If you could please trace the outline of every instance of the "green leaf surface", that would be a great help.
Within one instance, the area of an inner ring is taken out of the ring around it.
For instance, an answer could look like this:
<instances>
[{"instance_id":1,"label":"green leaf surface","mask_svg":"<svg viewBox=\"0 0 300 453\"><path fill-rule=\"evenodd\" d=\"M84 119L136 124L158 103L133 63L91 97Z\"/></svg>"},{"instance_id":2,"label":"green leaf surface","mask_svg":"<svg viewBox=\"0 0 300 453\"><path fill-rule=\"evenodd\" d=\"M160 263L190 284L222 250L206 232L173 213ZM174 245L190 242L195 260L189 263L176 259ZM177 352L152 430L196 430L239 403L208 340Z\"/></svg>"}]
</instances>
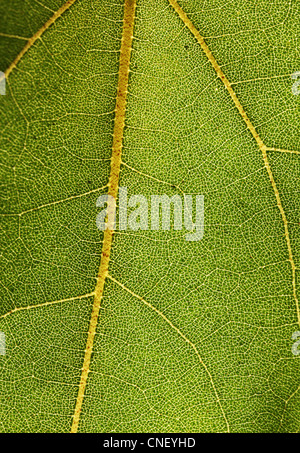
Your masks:
<instances>
[{"instance_id":1,"label":"green leaf surface","mask_svg":"<svg viewBox=\"0 0 300 453\"><path fill-rule=\"evenodd\" d=\"M300 356L292 354L292 334L299 329L300 209L299 197L300 157L299 123L300 96L292 93L292 74L300 70L300 4L298 0L223 1L180 0L180 7L204 39L212 55L210 59L189 27L168 0L137 0L131 56L121 166L118 185L128 187L128 195L142 194L150 201L151 195L202 194L205 200L205 226L203 240L191 242L185 240L186 231L115 230L110 257L78 427L80 432L300 432ZM70 432L74 418L88 343L88 334L104 238L96 226L96 198L107 192L111 166L124 9L124 0L76 0L43 31L14 67L10 66L29 38L33 37L64 3L57 0L2 0L0 8L0 71L8 70L6 96L0 95L1 211L1 282L0 331L6 335L6 354L0 356L0 432ZM243 116L229 90L233 90L250 123ZM251 127L257 132L262 144L252 135ZM219 74L226 75L230 88Z\"/></svg>"}]
</instances>

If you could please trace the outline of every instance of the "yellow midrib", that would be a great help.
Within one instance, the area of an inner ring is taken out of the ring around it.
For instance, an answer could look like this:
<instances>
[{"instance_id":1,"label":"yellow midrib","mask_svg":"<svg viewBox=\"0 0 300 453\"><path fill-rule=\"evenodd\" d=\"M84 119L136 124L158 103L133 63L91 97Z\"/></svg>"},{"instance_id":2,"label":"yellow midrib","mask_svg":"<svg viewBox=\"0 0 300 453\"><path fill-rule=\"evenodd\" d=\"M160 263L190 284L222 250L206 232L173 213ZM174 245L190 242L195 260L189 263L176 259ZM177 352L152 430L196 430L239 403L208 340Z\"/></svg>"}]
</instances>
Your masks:
<instances>
[{"instance_id":1,"label":"yellow midrib","mask_svg":"<svg viewBox=\"0 0 300 453\"><path fill-rule=\"evenodd\" d=\"M124 22L120 55L119 78L116 105L111 164L111 171L108 186L108 194L117 198L122 148L128 82L128 78L134 22L136 4L136 0L125 0L124 13ZM229 93L234 103L259 147L261 151L265 165L283 221L290 262L292 268L293 288L293 294L296 304L298 322L300 326L300 318L299 303L296 290L296 268L293 257L286 216L281 202L280 197L270 166L267 154L268 150L297 153L298 151L283 150L267 147L263 142L249 118L234 91L231 84L221 69L203 38L185 13L179 5L176 0L169 0L169 2L184 23L196 38L207 57ZM84 395L86 386L100 306L105 282L108 275L108 268L112 243L113 231L105 230L104 235L100 266L95 291L87 296L94 295L94 299L83 365L71 431L77 432ZM27 43L23 49L5 72L6 79L26 53L42 35L76 0L68 0L41 28Z\"/></svg>"},{"instance_id":2,"label":"yellow midrib","mask_svg":"<svg viewBox=\"0 0 300 453\"><path fill-rule=\"evenodd\" d=\"M119 178L125 121L126 105L128 85L129 71L135 14L136 0L125 0L123 26L120 54L119 71L115 115L110 175L108 185L108 195L112 196L116 199L118 194ZM84 358L79 388L71 430L71 433L77 433L79 422L88 375L90 368L90 364L100 307L105 281L107 277L112 243L113 230L108 229L104 231L104 235L101 258L96 287Z\"/></svg>"}]
</instances>

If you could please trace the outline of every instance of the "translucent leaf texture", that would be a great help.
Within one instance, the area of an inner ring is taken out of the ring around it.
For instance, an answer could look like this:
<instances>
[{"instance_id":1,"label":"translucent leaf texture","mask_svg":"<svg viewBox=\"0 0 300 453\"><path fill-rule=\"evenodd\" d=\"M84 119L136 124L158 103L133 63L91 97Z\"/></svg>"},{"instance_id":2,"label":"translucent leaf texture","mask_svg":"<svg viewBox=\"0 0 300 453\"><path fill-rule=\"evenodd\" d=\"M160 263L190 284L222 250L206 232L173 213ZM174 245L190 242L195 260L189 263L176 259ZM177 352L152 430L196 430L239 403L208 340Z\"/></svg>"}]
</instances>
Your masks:
<instances>
[{"instance_id":1,"label":"translucent leaf texture","mask_svg":"<svg viewBox=\"0 0 300 453\"><path fill-rule=\"evenodd\" d=\"M128 194L159 195L203 194L205 198L205 231L202 241L186 242L185 231L115 230L79 417L77 432L300 432L300 355L292 355L292 334L299 329L300 208L299 197L299 109L300 95L294 94L292 74L300 70L300 3L296 0L222 1L181 0L138 0L135 12L121 163L118 185L128 187ZM6 96L0 96L1 151L1 285L0 330L6 337L6 355L0 355L0 432L70 432L74 420L80 387L104 239L103 234L96 227L96 198L107 192L111 167L121 42L123 30L124 2L117 0L76 0L45 29L12 68L11 64L26 43L64 4L60 1L2 0L0 8L0 71L8 70ZM195 29L204 39L207 51L197 38Z\"/></svg>"}]
</instances>

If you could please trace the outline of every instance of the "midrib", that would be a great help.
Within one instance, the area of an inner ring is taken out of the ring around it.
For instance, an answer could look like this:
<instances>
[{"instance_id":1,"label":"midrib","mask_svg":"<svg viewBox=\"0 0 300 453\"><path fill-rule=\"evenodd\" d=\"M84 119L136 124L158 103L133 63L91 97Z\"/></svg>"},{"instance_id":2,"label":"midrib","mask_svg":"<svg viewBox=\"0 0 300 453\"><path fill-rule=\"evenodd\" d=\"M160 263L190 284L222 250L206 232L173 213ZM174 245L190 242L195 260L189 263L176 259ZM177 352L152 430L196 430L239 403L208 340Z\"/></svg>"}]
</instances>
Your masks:
<instances>
[{"instance_id":1,"label":"midrib","mask_svg":"<svg viewBox=\"0 0 300 453\"><path fill-rule=\"evenodd\" d=\"M136 0L125 0L122 37L120 55L117 94L116 102L114 127L110 175L108 185L108 195L113 196L116 200L118 191L124 128L125 124L126 103L128 88L129 71L136 5ZM100 265L95 292L94 300L90 322L83 364L79 388L71 430L71 433L77 433L88 375L90 368L90 364L100 307L103 294L104 286L108 273L113 234L113 230L107 229L104 234Z\"/></svg>"},{"instance_id":2,"label":"midrib","mask_svg":"<svg viewBox=\"0 0 300 453\"><path fill-rule=\"evenodd\" d=\"M128 79L135 14L136 0L125 0L122 39L120 52L119 75L116 102L110 177L108 185L108 194L116 198L118 190L124 127L128 83ZM232 85L223 72L203 38L176 0L168 0L181 19L197 40L217 74L223 83L261 151L266 169L275 195L276 200L283 222L289 257L289 261L292 269L292 280L293 294L296 305L298 323L300 326L300 312L296 289L296 268L293 256L286 215L283 208L280 197L272 172L266 151L279 151L299 154L299 151L282 150L274 148L270 148L265 145L251 122L233 89ZM71 432L77 432L88 375L102 296L105 282L107 277L112 243L113 231L107 229L104 234L100 265L98 274L92 311L78 393L72 425ZM5 72L7 79L27 52L43 34L76 0L68 0L43 26L33 37L28 40L27 44Z\"/></svg>"},{"instance_id":3,"label":"midrib","mask_svg":"<svg viewBox=\"0 0 300 453\"><path fill-rule=\"evenodd\" d=\"M116 103L116 111L114 128L110 175L108 186L108 194L117 199L119 183L119 178L125 121L126 105L131 49L135 16L136 0L125 0L123 26L118 85ZM299 303L296 291L296 268L293 257L288 228L288 224L277 187L272 173L267 154L268 147L264 143L245 111L230 83L199 32L179 5L176 0L168 0L181 19L197 40L208 59L229 93L234 103L261 151L266 169L275 195L276 200L283 222L285 235L292 272L292 278L293 294L296 305L298 322L300 326L300 316ZM105 230L100 265L98 274L93 307L88 334L82 371L71 432L77 433L84 396L86 387L98 318L105 283L108 273L113 234L113 230Z\"/></svg>"}]
</instances>

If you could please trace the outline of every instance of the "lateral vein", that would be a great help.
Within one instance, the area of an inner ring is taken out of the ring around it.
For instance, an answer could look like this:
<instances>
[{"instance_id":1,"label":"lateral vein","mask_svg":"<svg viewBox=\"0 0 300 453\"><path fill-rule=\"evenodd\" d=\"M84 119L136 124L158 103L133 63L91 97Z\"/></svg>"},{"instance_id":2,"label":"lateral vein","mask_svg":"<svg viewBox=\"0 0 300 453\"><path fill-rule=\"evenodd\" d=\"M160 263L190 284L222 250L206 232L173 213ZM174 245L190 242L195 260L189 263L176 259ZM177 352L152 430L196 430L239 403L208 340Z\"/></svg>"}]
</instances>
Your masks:
<instances>
[{"instance_id":1,"label":"lateral vein","mask_svg":"<svg viewBox=\"0 0 300 453\"><path fill-rule=\"evenodd\" d=\"M5 74L6 80L11 73L16 67L19 62L30 48L34 45L37 40L40 39L44 32L67 10L74 4L76 0L68 0L65 4L61 6L45 24L30 38L27 41L27 43L8 68L6 69ZM19 39L25 39L24 37Z\"/></svg>"},{"instance_id":2,"label":"lateral vein","mask_svg":"<svg viewBox=\"0 0 300 453\"><path fill-rule=\"evenodd\" d=\"M296 268L292 251L288 227L288 222L281 201L278 189L272 172L267 154L267 151L271 149L266 146L256 130L244 109L232 87L232 85L222 70L205 41L182 8L181 8L176 0L169 0L169 2L186 26L197 40L208 59L230 95L235 105L246 124L249 130L257 143L260 150L261 150L264 163L266 169L274 192L278 208L282 218L284 226L284 231L288 250L289 260L292 271L292 284L293 296L295 300L298 324L300 325L300 311L299 302L296 289Z\"/></svg>"},{"instance_id":3,"label":"lateral vein","mask_svg":"<svg viewBox=\"0 0 300 453\"><path fill-rule=\"evenodd\" d=\"M295 150L279 149L280 148L267 147L267 151L271 151L285 153L296 154L300 155L300 151Z\"/></svg>"},{"instance_id":4,"label":"lateral vein","mask_svg":"<svg viewBox=\"0 0 300 453\"><path fill-rule=\"evenodd\" d=\"M110 175L108 185L108 195L113 196L116 200L118 191L122 149L123 145L123 138L125 122L126 106L128 87L129 71L136 5L136 0L125 0L122 37L120 53L118 81L113 138ZM71 430L71 433L77 433L88 375L90 370L90 364L99 313L104 287L108 272L113 234L113 230L107 228L104 233L100 265L98 274L92 311L87 339L85 352L81 376Z\"/></svg>"},{"instance_id":5,"label":"lateral vein","mask_svg":"<svg viewBox=\"0 0 300 453\"><path fill-rule=\"evenodd\" d=\"M4 314L0 316L0 319L5 318L10 315L16 312L38 308L62 303L77 300L94 296L94 292L82 295L59 300L46 302L34 305L22 307L17 307Z\"/></svg>"},{"instance_id":6,"label":"lateral vein","mask_svg":"<svg viewBox=\"0 0 300 453\"><path fill-rule=\"evenodd\" d=\"M229 424L222 406L221 403L220 398L217 391L211 374L205 363L204 363L196 346L192 341L188 339L183 332L170 321L164 313L159 310L154 306L143 298L132 291L123 284L114 278L110 275L106 275L110 280L117 284L123 289L129 293L133 296L141 301L148 307L155 312L169 324L185 342L189 344L194 351L199 361L204 368L209 378L211 384L218 404L222 413L226 426L227 432L230 432Z\"/></svg>"}]
</instances>

